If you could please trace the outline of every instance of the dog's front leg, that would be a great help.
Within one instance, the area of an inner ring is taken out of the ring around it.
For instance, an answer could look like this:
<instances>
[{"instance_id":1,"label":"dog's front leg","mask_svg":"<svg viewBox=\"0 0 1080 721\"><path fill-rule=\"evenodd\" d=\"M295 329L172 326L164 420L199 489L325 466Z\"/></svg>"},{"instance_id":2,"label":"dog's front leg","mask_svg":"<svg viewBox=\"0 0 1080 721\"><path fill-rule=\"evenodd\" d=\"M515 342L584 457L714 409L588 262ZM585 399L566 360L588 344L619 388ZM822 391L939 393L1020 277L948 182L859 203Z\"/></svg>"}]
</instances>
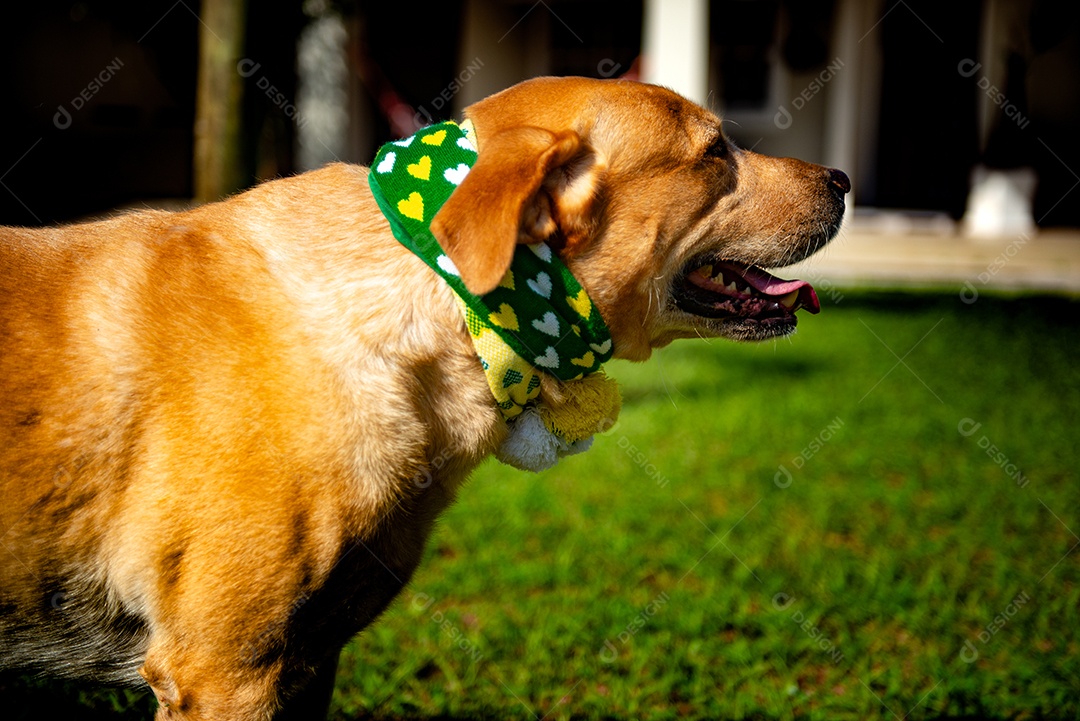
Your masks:
<instances>
[{"instance_id":1,"label":"dog's front leg","mask_svg":"<svg viewBox=\"0 0 1080 721\"><path fill-rule=\"evenodd\" d=\"M327 718L333 694L340 652L336 651L319 666L314 676L301 691L284 701L282 708L273 716L273 721L321 721Z\"/></svg>"},{"instance_id":2,"label":"dog's front leg","mask_svg":"<svg viewBox=\"0 0 1080 721\"><path fill-rule=\"evenodd\" d=\"M151 647L139 672L150 686L160 704L154 721L270 721L277 706L277 684L281 664L267 664L245 658L246 649L223 648L212 640L195 635L178 642L171 639L152 639Z\"/></svg>"},{"instance_id":3,"label":"dog's front leg","mask_svg":"<svg viewBox=\"0 0 1080 721\"><path fill-rule=\"evenodd\" d=\"M162 592L150 601L149 643L140 672L160 702L156 721L269 721L280 707L283 683L296 684L295 670L305 668L289 635L298 615L305 569L283 561L269 539L262 546L233 543L227 556L211 536L188 542L180 570L157 580Z\"/></svg>"}]
</instances>

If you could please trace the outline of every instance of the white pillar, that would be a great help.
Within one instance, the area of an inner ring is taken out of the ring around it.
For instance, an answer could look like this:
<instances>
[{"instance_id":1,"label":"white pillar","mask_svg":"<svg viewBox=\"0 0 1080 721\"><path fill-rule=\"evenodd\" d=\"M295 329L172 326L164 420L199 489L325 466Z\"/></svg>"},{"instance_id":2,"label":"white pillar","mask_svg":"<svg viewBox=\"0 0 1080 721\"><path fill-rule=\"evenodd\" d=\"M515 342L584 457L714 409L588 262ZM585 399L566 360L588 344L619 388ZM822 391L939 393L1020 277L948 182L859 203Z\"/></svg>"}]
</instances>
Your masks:
<instances>
[{"instance_id":1,"label":"white pillar","mask_svg":"<svg viewBox=\"0 0 1080 721\"><path fill-rule=\"evenodd\" d=\"M708 100L708 0L646 0L643 34L644 55L643 60L643 80L668 87L702 105Z\"/></svg>"},{"instance_id":2,"label":"white pillar","mask_svg":"<svg viewBox=\"0 0 1080 721\"><path fill-rule=\"evenodd\" d=\"M833 49L829 63L839 62L844 64L829 83L826 107L825 126L824 163L844 171L855 176L856 168L859 109L858 91L861 79L860 74L864 69L860 57L859 33L864 21L864 3L859 0L841 0L836 8L837 16L831 44ZM853 203L853 197L848 201Z\"/></svg>"},{"instance_id":3,"label":"white pillar","mask_svg":"<svg viewBox=\"0 0 1080 721\"><path fill-rule=\"evenodd\" d=\"M979 164L973 169L971 186L961 227L965 234L976 239L996 239L1034 233L1037 229L1033 213L1033 202L1038 178L1032 168L992 169ZM1022 46L1027 39L1016 29L1024 26L1025 13L1030 11L1025 4L998 0L984 0L978 57L971 59L979 64L970 68L971 84L979 83L977 96L979 117L978 129L980 150L985 151L994 124L1002 120L1001 109L983 89L987 86L994 88L1005 88L1007 76L1006 62L1010 52Z\"/></svg>"}]
</instances>

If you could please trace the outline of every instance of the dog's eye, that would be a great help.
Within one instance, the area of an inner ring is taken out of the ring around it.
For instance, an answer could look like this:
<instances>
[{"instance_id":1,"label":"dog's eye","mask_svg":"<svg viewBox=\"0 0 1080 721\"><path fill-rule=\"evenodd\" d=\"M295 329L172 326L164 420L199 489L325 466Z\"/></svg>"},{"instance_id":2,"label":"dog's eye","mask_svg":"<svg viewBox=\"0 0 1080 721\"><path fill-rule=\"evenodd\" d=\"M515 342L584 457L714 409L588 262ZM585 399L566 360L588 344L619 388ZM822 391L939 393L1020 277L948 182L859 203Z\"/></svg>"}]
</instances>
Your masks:
<instances>
[{"instance_id":1,"label":"dog's eye","mask_svg":"<svg viewBox=\"0 0 1080 721\"><path fill-rule=\"evenodd\" d=\"M715 158L720 159L725 158L728 154L728 145L726 140L721 135L705 150L705 158Z\"/></svg>"}]
</instances>

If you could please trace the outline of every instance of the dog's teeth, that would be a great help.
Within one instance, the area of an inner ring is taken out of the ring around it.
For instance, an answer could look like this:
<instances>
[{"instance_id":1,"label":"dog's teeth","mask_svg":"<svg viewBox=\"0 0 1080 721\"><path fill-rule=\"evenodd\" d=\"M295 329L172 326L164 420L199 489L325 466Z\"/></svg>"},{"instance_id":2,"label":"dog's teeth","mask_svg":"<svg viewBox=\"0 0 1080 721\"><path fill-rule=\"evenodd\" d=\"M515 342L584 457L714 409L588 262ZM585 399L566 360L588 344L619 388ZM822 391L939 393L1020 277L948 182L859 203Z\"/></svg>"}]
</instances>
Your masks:
<instances>
[{"instance_id":1,"label":"dog's teeth","mask_svg":"<svg viewBox=\"0 0 1080 721\"><path fill-rule=\"evenodd\" d=\"M794 290L779 300L780 304L784 306L785 308L790 309L794 306L797 300L799 295L799 290Z\"/></svg>"},{"instance_id":2,"label":"dog's teeth","mask_svg":"<svg viewBox=\"0 0 1080 721\"><path fill-rule=\"evenodd\" d=\"M712 278L713 274L713 267L710 263L706 265L704 265L698 269L698 273L705 278Z\"/></svg>"},{"instance_id":3,"label":"dog's teeth","mask_svg":"<svg viewBox=\"0 0 1080 721\"><path fill-rule=\"evenodd\" d=\"M733 281L724 286L726 290L734 292L739 292L736 283Z\"/></svg>"}]
</instances>

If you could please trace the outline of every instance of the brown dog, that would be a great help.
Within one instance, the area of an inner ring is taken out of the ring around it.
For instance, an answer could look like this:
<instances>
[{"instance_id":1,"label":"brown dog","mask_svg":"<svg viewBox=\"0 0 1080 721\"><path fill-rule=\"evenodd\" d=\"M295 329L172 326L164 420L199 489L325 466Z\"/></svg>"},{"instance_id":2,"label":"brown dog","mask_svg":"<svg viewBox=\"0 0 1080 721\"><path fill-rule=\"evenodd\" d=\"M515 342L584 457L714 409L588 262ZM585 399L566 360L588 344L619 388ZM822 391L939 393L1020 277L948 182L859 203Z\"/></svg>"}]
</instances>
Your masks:
<instances>
[{"instance_id":1,"label":"brown dog","mask_svg":"<svg viewBox=\"0 0 1080 721\"><path fill-rule=\"evenodd\" d=\"M113 683L148 683L160 701L158 720L314 718L325 711L339 649L385 608L412 575L433 521L474 467L495 449L506 433L450 288L396 241L369 192L366 168L333 165L183 213L145 212L60 229L0 229L0 666ZM716 116L663 88L623 81L543 78L522 83L468 108L480 143L477 164L435 219L432 227L472 290L483 293L500 282L516 242L548 241L588 291L611 330L616 356L639 361L676 338L694 336L763 339L792 332L798 306L817 307L809 285L779 282L753 266L784 266L815 252L838 232L849 184L844 173L795 160L766 158L730 145ZM558 383L545 380L544 401L559 403Z\"/></svg>"}]
</instances>

